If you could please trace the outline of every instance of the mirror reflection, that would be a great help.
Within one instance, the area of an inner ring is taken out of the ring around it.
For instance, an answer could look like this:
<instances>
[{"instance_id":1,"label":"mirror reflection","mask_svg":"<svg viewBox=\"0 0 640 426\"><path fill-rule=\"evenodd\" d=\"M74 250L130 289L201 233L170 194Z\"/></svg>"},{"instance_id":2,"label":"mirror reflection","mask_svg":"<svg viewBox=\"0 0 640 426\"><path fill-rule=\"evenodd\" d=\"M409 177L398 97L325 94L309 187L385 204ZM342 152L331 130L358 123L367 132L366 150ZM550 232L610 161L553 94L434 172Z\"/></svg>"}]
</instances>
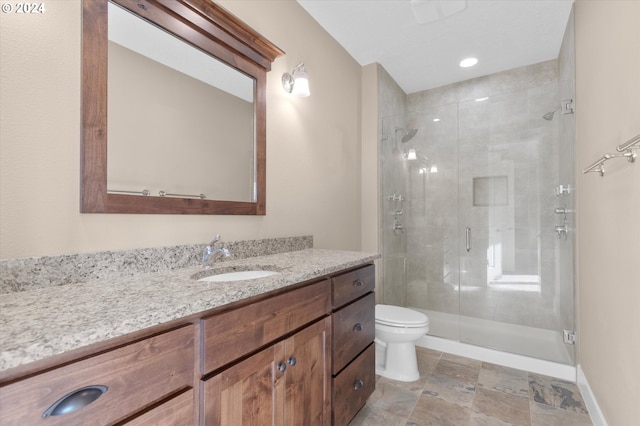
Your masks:
<instances>
[{"instance_id":1,"label":"mirror reflection","mask_svg":"<svg viewBox=\"0 0 640 426\"><path fill-rule=\"evenodd\" d=\"M107 102L108 114L107 187L109 193L117 193L252 202L256 202L255 102L255 80L110 2L108 8L108 82Z\"/></svg>"}]
</instances>

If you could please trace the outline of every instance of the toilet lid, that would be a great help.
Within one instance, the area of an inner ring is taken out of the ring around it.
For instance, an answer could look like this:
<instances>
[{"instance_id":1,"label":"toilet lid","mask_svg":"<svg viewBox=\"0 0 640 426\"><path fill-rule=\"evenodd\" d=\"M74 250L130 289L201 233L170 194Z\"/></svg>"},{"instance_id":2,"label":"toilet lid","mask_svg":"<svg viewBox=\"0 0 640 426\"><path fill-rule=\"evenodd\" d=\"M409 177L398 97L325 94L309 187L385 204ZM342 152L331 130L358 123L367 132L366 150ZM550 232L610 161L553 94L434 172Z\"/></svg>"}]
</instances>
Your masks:
<instances>
[{"instance_id":1,"label":"toilet lid","mask_svg":"<svg viewBox=\"0 0 640 426\"><path fill-rule=\"evenodd\" d=\"M428 324L428 317L421 313L411 309L395 306L378 304L375 308L375 316L376 322L384 324L396 324L405 326L416 327L426 325Z\"/></svg>"}]
</instances>

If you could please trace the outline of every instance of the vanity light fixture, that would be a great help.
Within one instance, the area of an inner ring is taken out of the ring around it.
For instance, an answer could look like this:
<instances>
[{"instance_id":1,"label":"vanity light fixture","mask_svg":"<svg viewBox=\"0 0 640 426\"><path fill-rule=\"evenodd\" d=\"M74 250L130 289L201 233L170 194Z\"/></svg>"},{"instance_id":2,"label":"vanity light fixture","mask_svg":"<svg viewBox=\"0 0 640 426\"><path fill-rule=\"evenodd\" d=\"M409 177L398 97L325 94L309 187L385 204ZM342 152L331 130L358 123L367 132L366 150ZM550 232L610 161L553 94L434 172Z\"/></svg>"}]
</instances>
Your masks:
<instances>
[{"instance_id":1,"label":"vanity light fixture","mask_svg":"<svg viewBox=\"0 0 640 426\"><path fill-rule=\"evenodd\" d=\"M478 59L474 57L468 57L470 58L463 59L459 64L460 67L465 68L471 67L477 64L478 63Z\"/></svg>"},{"instance_id":2,"label":"vanity light fixture","mask_svg":"<svg viewBox=\"0 0 640 426\"><path fill-rule=\"evenodd\" d=\"M297 97L306 97L310 96L310 92L309 87L307 71L303 62L295 67L291 73L284 73L282 77L282 84L285 91Z\"/></svg>"}]
</instances>

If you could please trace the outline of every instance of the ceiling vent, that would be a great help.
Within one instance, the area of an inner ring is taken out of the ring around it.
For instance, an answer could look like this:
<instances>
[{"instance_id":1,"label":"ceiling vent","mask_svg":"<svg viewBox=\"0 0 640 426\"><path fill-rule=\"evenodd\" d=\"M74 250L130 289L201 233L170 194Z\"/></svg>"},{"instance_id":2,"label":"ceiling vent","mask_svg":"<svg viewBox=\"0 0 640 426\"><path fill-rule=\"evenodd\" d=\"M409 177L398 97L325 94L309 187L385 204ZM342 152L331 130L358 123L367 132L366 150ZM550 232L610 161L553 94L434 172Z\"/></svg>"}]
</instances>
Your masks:
<instances>
[{"instance_id":1,"label":"ceiling vent","mask_svg":"<svg viewBox=\"0 0 640 426\"><path fill-rule=\"evenodd\" d=\"M424 24L442 19L457 13L465 9L467 5L467 0L411 0L411 7L416 21L420 24Z\"/></svg>"}]
</instances>

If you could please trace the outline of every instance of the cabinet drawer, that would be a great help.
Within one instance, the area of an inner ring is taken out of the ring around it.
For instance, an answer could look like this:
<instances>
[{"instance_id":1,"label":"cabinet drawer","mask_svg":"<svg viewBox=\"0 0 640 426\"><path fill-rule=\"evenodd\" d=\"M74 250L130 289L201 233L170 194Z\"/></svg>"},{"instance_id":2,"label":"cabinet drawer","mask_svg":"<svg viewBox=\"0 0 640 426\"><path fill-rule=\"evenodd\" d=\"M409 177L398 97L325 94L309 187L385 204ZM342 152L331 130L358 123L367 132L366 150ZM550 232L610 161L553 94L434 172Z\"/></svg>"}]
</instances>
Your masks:
<instances>
[{"instance_id":1,"label":"cabinet drawer","mask_svg":"<svg viewBox=\"0 0 640 426\"><path fill-rule=\"evenodd\" d=\"M160 405L127 423L126 426L165 426L188 425L196 424L195 419L195 397L193 388L185 392Z\"/></svg>"},{"instance_id":2,"label":"cabinet drawer","mask_svg":"<svg viewBox=\"0 0 640 426\"><path fill-rule=\"evenodd\" d=\"M374 265L369 265L362 268L339 275L332 278L332 295L333 293L332 305L334 309L338 308L375 289L375 269Z\"/></svg>"},{"instance_id":3,"label":"cabinet drawer","mask_svg":"<svg viewBox=\"0 0 640 426\"><path fill-rule=\"evenodd\" d=\"M347 425L364 405L369 397L375 391L375 345L373 343L344 370L339 375L333 379L333 424L337 426Z\"/></svg>"},{"instance_id":4,"label":"cabinet drawer","mask_svg":"<svg viewBox=\"0 0 640 426\"><path fill-rule=\"evenodd\" d=\"M350 361L373 341L375 336L375 297L373 293L372 293L359 300L333 313L333 361L332 374L336 374L346 366Z\"/></svg>"},{"instance_id":5,"label":"cabinet drawer","mask_svg":"<svg viewBox=\"0 0 640 426\"><path fill-rule=\"evenodd\" d=\"M304 287L237 309L204 319L204 332L205 346L203 374L209 373L242 356L247 354L316 319L330 313L330 281L329 279Z\"/></svg>"},{"instance_id":6,"label":"cabinet drawer","mask_svg":"<svg viewBox=\"0 0 640 426\"><path fill-rule=\"evenodd\" d=\"M181 389L191 386L193 380L194 338L193 325L182 328L146 339L121 348L94 356L5 386L0 388L1 413L0 425L55 425L88 424L95 425L112 424L125 418ZM94 385L101 385L109 388L100 397L90 404L73 412L42 418L44 411L64 396L82 388Z\"/></svg>"}]
</instances>

